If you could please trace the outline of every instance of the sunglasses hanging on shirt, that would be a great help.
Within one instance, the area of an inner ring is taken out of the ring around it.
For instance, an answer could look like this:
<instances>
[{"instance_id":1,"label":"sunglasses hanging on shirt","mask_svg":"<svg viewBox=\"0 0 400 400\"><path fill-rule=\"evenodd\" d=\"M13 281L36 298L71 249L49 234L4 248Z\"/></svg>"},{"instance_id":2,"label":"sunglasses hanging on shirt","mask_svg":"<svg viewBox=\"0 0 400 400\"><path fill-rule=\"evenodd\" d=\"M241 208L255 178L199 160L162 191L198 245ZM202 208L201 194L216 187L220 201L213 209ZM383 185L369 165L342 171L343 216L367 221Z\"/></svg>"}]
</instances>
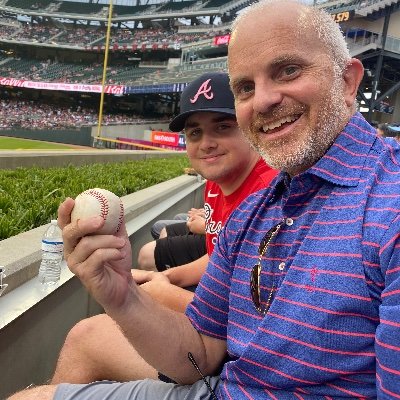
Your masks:
<instances>
[{"instance_id":1,"label":"sunglasses hanging on shirt","mask_svg":"<svg viewBox=\"0 0 400 400\"><path fill-rule=\"evenodd\" d=\"M266 233L260 243L258 251L259 255L257 262L252 269L250 277L250 292L252 300L256 310L262 315L266 315L270 308L274 295L276 289L275 274L273 271L272 278L271 289L270 289L264 306L261 302L260 283L260 279L262 268L261 264L262 258L265 255L270 244L280 230L284 223L284 221L282 221L275 225L270 229Z\"/></svg>"}]
</instances>

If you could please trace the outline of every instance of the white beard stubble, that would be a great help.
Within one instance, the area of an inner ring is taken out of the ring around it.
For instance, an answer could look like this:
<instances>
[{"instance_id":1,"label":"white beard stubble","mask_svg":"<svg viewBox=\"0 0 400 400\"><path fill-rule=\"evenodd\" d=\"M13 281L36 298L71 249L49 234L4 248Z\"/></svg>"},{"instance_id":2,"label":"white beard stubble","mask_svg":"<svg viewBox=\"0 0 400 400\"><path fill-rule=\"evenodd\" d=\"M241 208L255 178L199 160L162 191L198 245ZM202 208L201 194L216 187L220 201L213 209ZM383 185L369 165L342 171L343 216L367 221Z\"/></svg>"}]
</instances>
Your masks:
<instances>
[{"instance_id":1,"label":"white beard stubble","mask_svg":"<svg viewBox=\"0 0 400 400\"><path fill-rule=\"evenodd\" d=\"M332 86L327 95L324 105L320 111L315 128L306 127L301 136L296 140L291 140L292 138L281 139L267 145L259 138L260 133L255 131L250 128L244 131L245 136L252 146L262 157L268 165L275 169L287 172L292 175L299 171L306 169L316 163L326 152L331 146L347 122L349 115L349 111L344 101L342 93L341 80L335 76ZM293 110L287 108L285 115L293 114ZM264 115L260 120L267 119Z\"/></svg>"}]
</instances>

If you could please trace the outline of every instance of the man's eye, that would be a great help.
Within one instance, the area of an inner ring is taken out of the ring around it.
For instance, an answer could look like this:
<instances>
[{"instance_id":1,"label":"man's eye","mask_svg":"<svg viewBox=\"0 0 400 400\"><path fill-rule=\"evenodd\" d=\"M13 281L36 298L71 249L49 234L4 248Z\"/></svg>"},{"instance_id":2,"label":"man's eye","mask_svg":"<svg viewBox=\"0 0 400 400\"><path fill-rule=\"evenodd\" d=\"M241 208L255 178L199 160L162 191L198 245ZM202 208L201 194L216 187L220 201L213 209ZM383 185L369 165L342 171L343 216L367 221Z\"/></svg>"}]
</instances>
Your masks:
<instances>
[{"instance_id":1,"label":"man's eye","mask_svg":"<svg viewBox=\"0 0 400 400\"><path fill-rule=\"evenodd\" d=\"M243 83L238 89L239 93L247 94L253 91L254 85L250 83Z\"/></svg>"},{"instance_id":2,"label":"man's eye","mask_svg":"<svg viewBox=\"0 0 400 400\"><path fill-rule=\"evenodd\" d=\"M186 134L186 138L190 140L191 138L192 140L198 138L200 135L200 131L198 130L189 130L191 131L186 131L185 134Z\"/></svg>"},{"instance_id":3,"label":"man's eye","mask_svg":"<svg viewBox=\"0 0 400 400\"><path fill-rule=\"evenodd\" d=\"M281 76L283 78L292 78L298 75L300 71L300 67L299 66L291 65L290 66L286 66L286 67L282 69Z\"/></svg>"},{"instance_id":4,"label":"man's eye","mask_svg":"<svg viewBox=\"0 0 400 400\"><path fill-rule=\"evenodd\" d=\"M245 98L249 96L254 90L254 84L249 82L250 83L241 83L236 86L233 91L236 97L241 98Z\"/></svg>"}]
</instances>

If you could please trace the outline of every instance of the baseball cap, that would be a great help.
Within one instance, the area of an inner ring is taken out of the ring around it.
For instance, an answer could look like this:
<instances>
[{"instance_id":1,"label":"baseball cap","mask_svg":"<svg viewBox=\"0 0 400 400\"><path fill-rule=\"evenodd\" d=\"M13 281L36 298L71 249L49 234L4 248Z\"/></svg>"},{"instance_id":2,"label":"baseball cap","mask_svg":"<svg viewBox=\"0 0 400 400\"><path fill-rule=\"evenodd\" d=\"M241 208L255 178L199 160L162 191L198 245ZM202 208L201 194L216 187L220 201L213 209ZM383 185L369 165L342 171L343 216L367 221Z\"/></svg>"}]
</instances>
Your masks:
<instances>
[{"instance_id":1,"label":"baseball cap","mask_svg":"<svg viewBox=\"0 0 400 400\"><path fill-rule=\"evenodd\" d=\"M229 85L229 77L227 73L221 72L210 72L202 75L190 83L182 92L180 102L180 114L173 119L169 125L170 130L175 132L182 131L184 128L186 119L191 115L198 112L216 112L235 116L234 97Z\"/></svg>"}]
</instances>

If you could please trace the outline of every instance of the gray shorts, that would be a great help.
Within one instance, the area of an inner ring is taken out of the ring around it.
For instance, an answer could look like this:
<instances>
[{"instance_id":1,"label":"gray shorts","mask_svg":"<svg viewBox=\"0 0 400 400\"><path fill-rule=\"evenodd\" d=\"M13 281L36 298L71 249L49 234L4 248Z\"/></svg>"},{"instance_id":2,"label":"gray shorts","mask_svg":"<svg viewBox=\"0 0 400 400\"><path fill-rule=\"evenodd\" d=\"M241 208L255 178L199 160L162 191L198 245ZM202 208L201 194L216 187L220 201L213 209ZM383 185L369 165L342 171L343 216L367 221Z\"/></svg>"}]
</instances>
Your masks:
<instances>
[{"instance_id":1,"label":"gray shorts","mask_svg":"<svg viewBox=\"0 0 400 400\"><path fill-rule=\"evenodd\" d=\"M151 400L208 400L212 399L210 392L203 381L201 380L191 385L180 385L158 381L156 380L146 379L144 380L120 383L109 381L101 381L88 384L59 384L52 400ZM219 376L217 377L208 377L211 386L215 392L220 380Z\"/></svg>"}]
</instances>

